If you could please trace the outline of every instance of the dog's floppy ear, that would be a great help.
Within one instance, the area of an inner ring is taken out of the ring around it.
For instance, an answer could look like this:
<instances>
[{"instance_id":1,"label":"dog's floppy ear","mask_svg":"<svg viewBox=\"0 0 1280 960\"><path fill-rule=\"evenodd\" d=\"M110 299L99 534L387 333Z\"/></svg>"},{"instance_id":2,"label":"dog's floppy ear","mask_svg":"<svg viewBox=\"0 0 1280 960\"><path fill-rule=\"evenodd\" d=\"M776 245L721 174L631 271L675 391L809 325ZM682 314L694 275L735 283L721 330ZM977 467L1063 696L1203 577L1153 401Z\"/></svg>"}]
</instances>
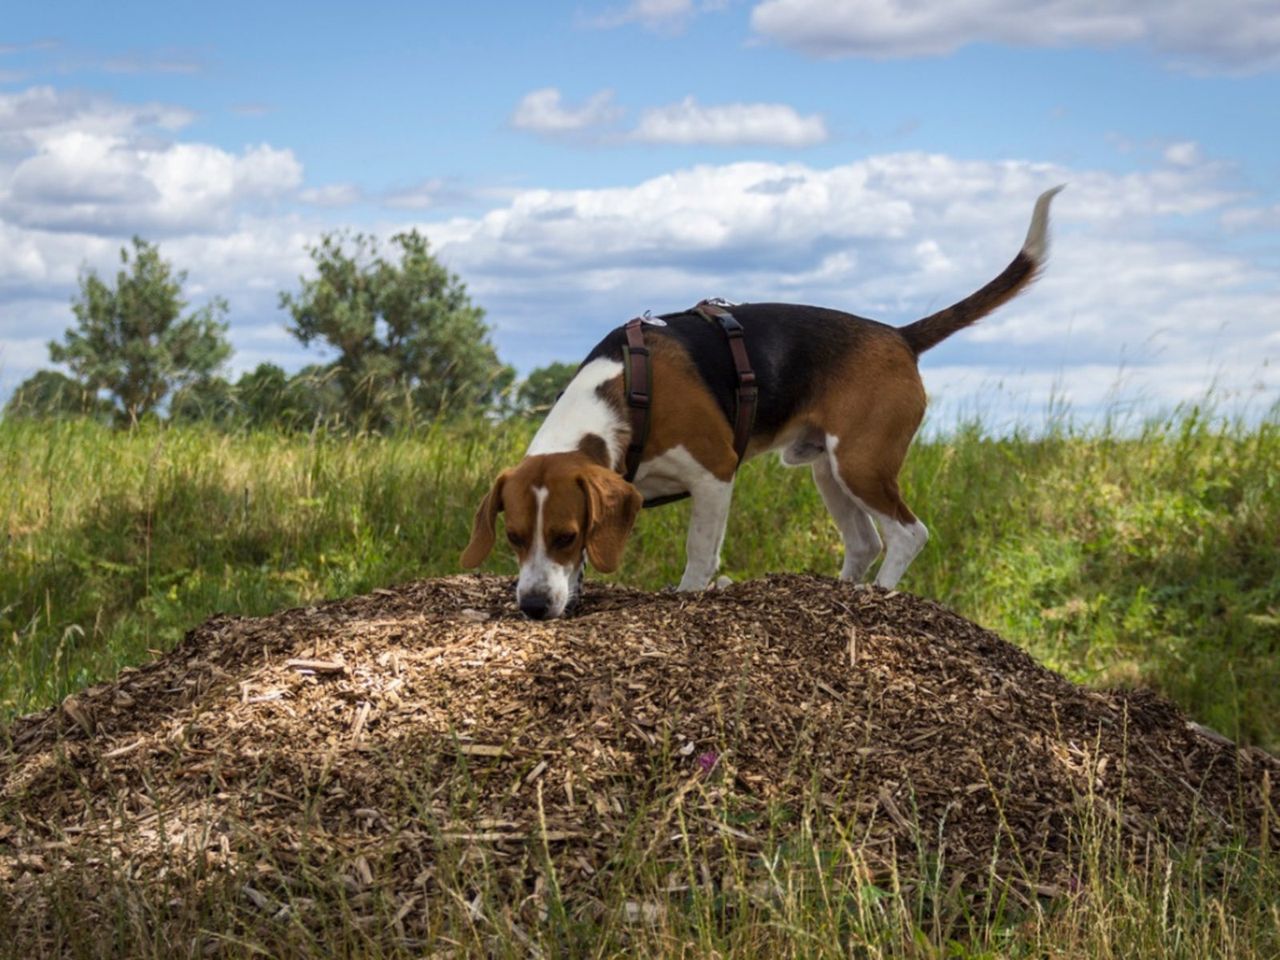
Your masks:
<instances>
[{"instance_id":1,"label":"dog's floppy ear","mask_svg":"<svg viewBox=\"0 0 1280 960\"><path fill-rule=\"evenodd\" d=\"M636 488L612 471L601 467L594 467L579 476L578 481L584 490L587 504L587 522L585 530L586 555L594 569L604 573L613 572L619 566L626 539L632 528L644 500Z\"/></svg>"},{"instance_id":2,"label":"dog's floppy ear","mask_svg":"<svg viewBox=\"0 0 1280 960\"><path fill-rule=\"evenodd\" d=\"M495 530L497 514L503 509L502 500L502 489L510 471L504 471L495 480L490 490L477 509L474 520L471 540L461 556L461 565L465 568L473 568L479 566L492 550L495 540Z\"/></svg>"}]
</instances>

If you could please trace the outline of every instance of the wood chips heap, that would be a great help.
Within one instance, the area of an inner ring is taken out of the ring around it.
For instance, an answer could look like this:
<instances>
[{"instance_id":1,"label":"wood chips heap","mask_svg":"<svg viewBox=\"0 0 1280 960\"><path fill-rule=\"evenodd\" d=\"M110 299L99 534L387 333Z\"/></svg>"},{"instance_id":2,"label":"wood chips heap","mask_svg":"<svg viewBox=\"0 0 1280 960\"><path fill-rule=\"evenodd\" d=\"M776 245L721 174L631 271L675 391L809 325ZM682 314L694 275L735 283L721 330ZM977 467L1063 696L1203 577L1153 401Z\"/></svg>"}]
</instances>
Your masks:
<instances>
[{"instance_id":1,"label":"wood chips heap","mask_svg":"<svg viewBox=\"0 0 1280 960\"><path fill-rule=\"evenodd\" d=\"M519 878L551 865L566 897L600 888L624 844L680 871L688 846L760 856L800 821L849 824L870 866L910 876L926 858L971 879L996 874L1050 897L1079 878L1083 818L1102 822L1131 849L1163 843L1276 842L1277 760L1259 749L1239 748L1191 723L1172 705L1150 693L1095 691L1068 682L994 634L927 600L815 577L785 574L693 596L588 584L579 610L570 619L534 624L516 613L510 579L480 575L431 580L262 618L217 616L193 631L169 654L0 730L0 899L21 895L24 882L61 864L129 863L134 873L262 862L282 874L305 858L331 858L359 884L422 890L444 856L478 858Z\"/></svg>"}]
</instances>

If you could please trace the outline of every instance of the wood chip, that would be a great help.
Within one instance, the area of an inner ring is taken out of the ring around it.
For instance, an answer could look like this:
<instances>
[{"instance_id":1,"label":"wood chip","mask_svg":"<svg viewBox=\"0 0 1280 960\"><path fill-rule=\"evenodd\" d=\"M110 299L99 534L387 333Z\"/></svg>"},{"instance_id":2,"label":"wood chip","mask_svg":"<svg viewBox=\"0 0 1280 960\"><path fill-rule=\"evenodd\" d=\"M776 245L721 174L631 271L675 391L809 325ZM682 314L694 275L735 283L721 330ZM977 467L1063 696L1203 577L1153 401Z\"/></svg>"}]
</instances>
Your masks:
<instances>
[{"instance_id":1,"label":"wood chip","mask_svg":"<svg viewBox=\"0 0 1280 960\"><path fill-rule=\"evenodd\" d=\"M334 660L312 659L299 658L287 660L285 666L290 669L303 673L323 675L345 674L349 671L345 662Z\"/></svg>"},{"instance_id":2,"label":"wood chip","mask_svg":"<svg viewBox=\"0 0 1280 960\"><path fill-rule=\"evenodd\" d=\"M64 714L76 724L87 735L92 737L95 730L95 723L91 714L76 696L68 696L61 702L61 708Z\"/></svg>"},{"instance_id":3,"label":"wood chip","mask_svg":"<svg viewBox=\"0 0 1280 960\"><path fill-rule=\"evenodd\" d=\"M360 742L371 708L370 702L366 701L359 705L354 715L351 727L350 734L351 739L356 743Z\"/></svg>"},{"instance_id":4,"label":"wood chip","mask_svg":"<svg viewBox=\"0 0 1280 960\"><path fill-rule=\"evenodd\" d=\"M459 743L457 746L457 752L470 756L491 757L500 757L505 755L505 749L500 745L496 745L472 743Z\"/></svg>"},{"instance_id":5,"label":"wood chip","mask_svg":"<svg viewBox=\"0 0 1280 960\"><path fill-rule=\"evenodd\" d=\"M118 747L106 752L102 755L104 759L113 759L128 755L133 752L146 743L145 738L139 738L133 742L124 746Z\"/></svg>"}]
</instances>

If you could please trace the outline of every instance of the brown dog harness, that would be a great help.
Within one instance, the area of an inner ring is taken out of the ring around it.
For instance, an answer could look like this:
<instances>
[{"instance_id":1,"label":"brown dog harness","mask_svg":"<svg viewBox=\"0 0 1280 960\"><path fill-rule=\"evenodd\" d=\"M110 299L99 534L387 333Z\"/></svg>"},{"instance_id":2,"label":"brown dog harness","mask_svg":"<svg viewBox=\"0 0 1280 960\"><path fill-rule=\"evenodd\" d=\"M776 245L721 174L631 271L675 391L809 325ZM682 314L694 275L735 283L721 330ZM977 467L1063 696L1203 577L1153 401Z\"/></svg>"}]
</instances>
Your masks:
<instances>
[{"instance_id":1,"label":"brown dog harness","mask_svg":"<svg viewBox=\"0 0 1280 960\"><path fill-rule=\"evenodd\" d=\"M631 437L626 453L624 479L632 483L638 471L649 430L652 383L648 348L644 343L643 328L646 317L635 317L625 325L624 368L626 397L631 419ZM758 404L758 388L745 345L743 328L728 309L726 301L712 299L699 302L692 310L706 319L717 321L725 334L735 367L738 385L735 397L734 432L734 447L739 467L747 450ZM645 508L660 505L688 497L688 491L644 501Z\"/></svg>"}]
</instances>

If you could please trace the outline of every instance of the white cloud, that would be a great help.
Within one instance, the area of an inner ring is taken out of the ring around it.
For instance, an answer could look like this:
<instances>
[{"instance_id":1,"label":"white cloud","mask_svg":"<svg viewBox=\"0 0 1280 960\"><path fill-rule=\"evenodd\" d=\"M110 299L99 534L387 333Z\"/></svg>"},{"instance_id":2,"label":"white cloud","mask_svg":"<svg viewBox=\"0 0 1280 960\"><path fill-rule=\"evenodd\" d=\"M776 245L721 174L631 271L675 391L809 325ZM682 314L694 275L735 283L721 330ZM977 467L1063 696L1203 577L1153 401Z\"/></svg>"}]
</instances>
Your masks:
<instances>
[{"instance_id":1,"label":"white cloud","mask_svg":"<svg viewBox=\"0 0 1280 960\"><path fill-rule=\"evenodd\" d=\"M405 210L422 210L460 203L475 199L477 195L455 179L443 177L431 177L409 187L389 191L383 195L382 202L386 207Z\"/></svg>"},{"instance_id":2,"label":"white cloud","mask_svg":"<svg viewBox=\"0 0 1280 960\"><path fill-rule=\"evenodd\" d=\"M612 102L612 91L603 90L593 95L581 106L574 108L565 105L560 91L552 86L532 91L523 98L510 119L515 128L545 135L565 135L578 133L605 125L618 118L619 112Z\"/></svg>"},{"instance_id":3,"label":"white cloud","mask_svg":"<svg viewBox=\"0 0 1280 960\"><path fill-rule=\"evenodd\" d=\"M47 86L38 86L14 93L0 93L0 162L7 155L21 155L37 149L48 140L72 133L108 136L136 135L153 128L168 132L176 131L192 122L193 114L184 108L163 104L121 104L103 97L71 91L63 91Z\"/></svg>"},{"instance_id":4,"label":"white cloud","mask_svg":"<svg viewBox=\"0 0 1280 960\"><path fill-rule=\"evenodd\" d=\"M167 137L191 121L188 111L160 104L128 105L96 97L36 87L18 93L0 95L0 217L26 227L111 234L134 232L165 233L187 230L214 230L229 223L236 204L269 201L295 188L301 180L301 166L291 152L262 144L233 154L208 144L173 141Z\"/></svg>"},{"instance_id":5,"label":"white cloud","mask_svg":"<svg viewBox=\"0 0 1280 960\"><path fill-rule=\"evenodd\" d=\"M789 147L806 147L827 141L829 131L821 114L801 115L790 105L773 103L736 103L703 106L691 95L674 104L646 109L633 129L621 135L607 130L622 118L624 111L613 104L612 90L599 91L578 108L566 107L557 88L542 88L525 95L511 118L513 127L549 136L569 137L600 143L637 142L659 144L734 146L745 145L769 145Z\"/></svg>"},{"instance_id":6,"label":"white cloud","mask_svg":"<svg viewBox=\"0 0 1280 960\"><path fill-rule=\"evenodd\" d=\"M634 140L653 143L726 145L767 144L794 147L804 147L824 142L828 135L824 119L819 115L800 116L794 108L784 104L748 103L702 106L691 95L679 103L647 110L630 136Z\"/></svg>"},{"instance_id":7,"label":"white cloud","mask_svg":"<svg viewBox=\"0 0 1280 960\"><path fill-rule=\"evenodd\" d=\"M636 23L652 31L674 33L682 31L690 20L699 13L723 9L728 0L705 0L701 3L696 3L692 0L632 0L624 6L611 9L599 15L585 19L586 26L602 29L609 29Z\"/></svg>"},{"instance_id":8,"label":"white cloud","mask_svg":"<svg viewBox=\"0 0 1280 960\"><path fill-rule=\"evenodd\" d=\"M33 230L0 220L0 301L7 304L31 295L47 296L56 294L65 306L81 263L109 263L109 257L118 244L107 238Z\"/></svg>"},{"instance_id":9,"label":"white cloud","mask_svg":"<svg viewBox=\"0 0 1280 960\"><path fill-rule=\"evenodd\" d=\"M1234 206L1222 210L1219 220L1223 228L1230 232L1239 232L1280 228L1280 203L1272 206Z\"/></svg>"},{"instance_id":10,"label":"white cloud","mask_svg":"<svg viewBox=\"0 0 1280 960\"><path fill-rule=\"evenodd\" d=\"M214 230L227 223L235 203L271 198L295 188L301 180L301 167L291 152L260 144L233 155L208 144L188 143L149 145L121 137L72 132L45 139L38 151L17 164L5 179L0 201L0 215L22 225L46 229L114 233L126 229L134 232L165 233L184 230Z\"/></svg>"},{"instance_id":11,"label":"white cloud","mask_svg":"<svg viewBox=\"0 0 1280 960\"><path fill-rule=\"evenodd\" d=\"M299 197L303 202L316 206L334 208L353 205L359 203L363 198L363 192L358 185L348 182L338 182L316 187L300 190Z\"/></svg>"},{"instance_id":12,"label":"white cloud","mask_svg":"<svg viewBox=\"0 0 1280 960\"><path fill-rule=\"evenodd\" d=\"M902 0L765 0L752 9L751 24L759 35L818 57L858 56L879 59L947 54L973 42L993 42L1027 46L1088 46L1145 45L1185 66L1206 67L1229 71L1266 69L1280 66L1280 6L1269 0L1224 0L1214 3L1192 0L966 0L959 2Z\"/></svg>"},{"instance_id":13,"label":"white cloud","mask_svg":"<svg viewBox=\"0 0 1280 960\"><path fill-rule=\"evenodd\" d=\"M1203 161L1203 154L1199 144L1193 141L1180 141L1166 146L1163 152L1163 156L1167 163L1179 166L1193 166Z\"/></svg>"}]
</instances>

